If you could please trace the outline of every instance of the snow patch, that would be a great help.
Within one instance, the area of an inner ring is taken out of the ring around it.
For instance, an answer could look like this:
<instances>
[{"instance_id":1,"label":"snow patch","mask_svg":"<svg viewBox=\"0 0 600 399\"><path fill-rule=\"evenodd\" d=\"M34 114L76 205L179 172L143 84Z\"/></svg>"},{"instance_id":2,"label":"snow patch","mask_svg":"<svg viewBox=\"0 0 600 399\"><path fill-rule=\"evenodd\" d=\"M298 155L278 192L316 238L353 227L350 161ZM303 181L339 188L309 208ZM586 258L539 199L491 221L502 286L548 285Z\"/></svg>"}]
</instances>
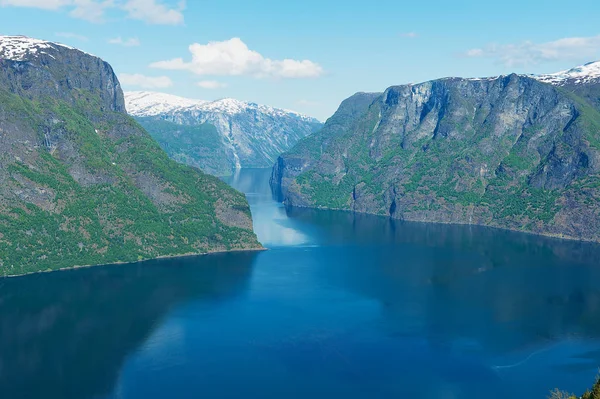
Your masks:
<instances>
[{"instance_id":1,"label":"snow patch","mask_svg":"<svg viewBox=\"0 0 600 399\"><path fill-rule=\"evenodd\" d=\"M137 116L152 116L179 111L196 108L208 103L208 101L189 99L163 93L149 92L143 90L138 92L124 92L127 111L132 115Z\"/></svg>"},{"instance_id":2,"label":"snow patch","mask_svg":"<svg viewBox=\"0 0 600 399\"><path fill-rule=\"evenodd\" d=\"M22 36L0 36L0 59L6 59L14 61L24 61L40 54L44 54L54 58L56 58L45 50L53 50L58 51L60 47L72 50L82 51L63 44ZM90 55L92 54L84 53Z\"/></svg>"},{"instance_id":3,"label":"snow patch","mask_svg":"<svg viewBox=\"0 0 600 399\"><path fill-rule=\"evenodd\" d=\"M593 83L597 81L600 82L600 61L592 62L567 70L551 74L537 75L530 76L542 82L560 86L568 83L581 84Z\"/></svg>"},{"instance_id":4,"label":"snow patch","mask_svg":"<svg viewBox=\"0 0 600 399\"><path fill-rule=\"evenodd\" d=\"M292 115L306 121L311 121L318 122L313 118L293 111L275 108L269 106L227 98L214 101L209 101L185 98L173 95L162 93L144 91L124 92L127 112L134 116L144 117L192 111L233 115L250 112L251 113L261 114L273 117L279 117Z\"/></svg>"}]
</instances>

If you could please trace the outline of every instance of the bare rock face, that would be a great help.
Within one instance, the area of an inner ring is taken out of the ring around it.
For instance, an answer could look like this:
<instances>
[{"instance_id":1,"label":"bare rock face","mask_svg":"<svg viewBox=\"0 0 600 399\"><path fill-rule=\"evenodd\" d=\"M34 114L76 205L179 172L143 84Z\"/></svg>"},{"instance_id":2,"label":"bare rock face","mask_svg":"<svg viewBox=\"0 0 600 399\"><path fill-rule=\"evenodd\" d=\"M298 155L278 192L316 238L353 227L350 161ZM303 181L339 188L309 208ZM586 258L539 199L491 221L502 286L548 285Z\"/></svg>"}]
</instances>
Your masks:
<instances>
[{"instance_id":1,"label":"bare rock face","mask_svg":"<svg viewBox=\"0 0 600 399\"><path fill-rule=\"evenodd\" d=\"M215 205L216 215L219 220L224 224L228 226L241 228L244 229L252 229L252 220L250 216L245 212L245 209L236 209L228 206L226 201L219 199Z\"/></svg>"},{"instance_id":2,"label":"bare rock face","mask_svg":"<svg viewBox=\"0 0 600 399\"><path fill-rule=\"evenodd\" d=\"M110 65L98 58L67 46L24 37L0 36L0 232L0 275L10 275L84 265L90 265L227 250L261 248L252 230L249 206L244 196L216 178L171 160L145 130L126 114L122 89ZM221 215L237 215L236 224Z\"/></svg>"},{"instance_id":3,"label":"bare rock face","mask_svg":"<svg viewBox=\"0 0 600 399\"><path fill-rule=\"evenodd\" d=\"M368 95L360 93L346 100L321 131L308 138L279 158L273 170L272 184L289 206L320 207L386 215L398 219L433 222L479 224L564 237L600 241L600 109L595 101L600 95L596 79L560 79L550 82L542 78L514 74L495 78L477 79L448 78L419 84L389 87L384 93Z\"/></svg>"},{"instance_id":4,"label":"bare rock face","mask_svg":"<svg viewBox=\"0 0 600 399\"><path fill-rule=\"evenodd\" d=\"M40 40L21 36L0 36L0 85L9 91L27 99L38 99L42 97L49 97L62 100L73 105L78 99L73 90L93 92L97 94L100 101L94 105L102 112L108 111L125 112L124 96L117 78L109 64L101 59L65 45Z\"/></svg>"}]
</instances>

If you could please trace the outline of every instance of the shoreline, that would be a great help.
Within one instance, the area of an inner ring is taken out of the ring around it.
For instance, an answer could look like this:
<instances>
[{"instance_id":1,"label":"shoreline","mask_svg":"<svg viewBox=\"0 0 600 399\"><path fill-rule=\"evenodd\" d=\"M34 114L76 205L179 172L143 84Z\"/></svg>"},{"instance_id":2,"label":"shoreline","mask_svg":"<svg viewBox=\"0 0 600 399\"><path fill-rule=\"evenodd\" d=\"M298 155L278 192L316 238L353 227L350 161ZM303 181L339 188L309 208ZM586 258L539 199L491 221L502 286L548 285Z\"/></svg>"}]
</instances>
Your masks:
<instances>
[{"instance_id":1,"label":"shoreline","mask_svg":"<svg viewBox=\"0 0 600 399\"><path fill-rule=\"evenodd\" d=\"M126 265L142 263L155 260L184 258L197 257L221 254L241 252L259 252L268 251L269 249L261 246L260 248L237 249L227 250L212 251L201 253L190 253L178 255L166 255L135 261L123 261L99 264L79 265L50 270L42 270L34 272L30 272L21 274L13 274L4 276L0 276L0 279L5 278L15 278L28 276L46 273L50 273L68 271L97 267L109 266Z\"/></svg>"},{"instance_id":2,"label":"shoreline","mask_svg":"<svg viewBox=\"0 0 600 399\"><path fill-rule=\"evenodd\" d=\"M381 217L393 221L426 224L453 225L458 226L474 226L494 229L508 231L541 237L567 241L587 243L600 245L600 240L596 240L570 236L561 234L544 233L527 230L522 230L513 228L497 226L485 224L453 222L433 221L428 221L413 219L406 219L394 218L388 215L337 208L320 207L293 205L288 205L283 202L280 202L287 208L306 209L310 210L333 211L347 213L351 214L366 215Z\"/></svg>"}]
</instances>

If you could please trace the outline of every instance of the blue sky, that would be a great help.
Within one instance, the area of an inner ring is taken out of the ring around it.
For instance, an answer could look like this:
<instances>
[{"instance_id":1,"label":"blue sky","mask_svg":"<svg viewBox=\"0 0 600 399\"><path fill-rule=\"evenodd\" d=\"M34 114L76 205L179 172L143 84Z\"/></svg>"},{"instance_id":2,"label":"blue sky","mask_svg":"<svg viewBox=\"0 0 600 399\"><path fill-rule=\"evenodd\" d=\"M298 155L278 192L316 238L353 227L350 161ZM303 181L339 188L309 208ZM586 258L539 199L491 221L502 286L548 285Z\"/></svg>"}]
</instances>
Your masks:
<instances>
[{"instance_id":1,"label":"blue sky","mask_svg":"<svg viewBox=\"0 0 600 399\"><path fill-rule=\"evenodd\" d=\"M201 1L141 0L0 0L0 34L20 34L69 44L99 56L112 64L126 90L150 90L209 100L230 97L296 110L324 120L332 114L343 99L358 91L382 91L391 85L423 81L446 76L487 76L510 73L541 73L552 72L600 59L600 1L582 0L572 4L564 1L510 0L494 3L478 1L341 1L205 0Z\"/></svg>"}]
</instances>

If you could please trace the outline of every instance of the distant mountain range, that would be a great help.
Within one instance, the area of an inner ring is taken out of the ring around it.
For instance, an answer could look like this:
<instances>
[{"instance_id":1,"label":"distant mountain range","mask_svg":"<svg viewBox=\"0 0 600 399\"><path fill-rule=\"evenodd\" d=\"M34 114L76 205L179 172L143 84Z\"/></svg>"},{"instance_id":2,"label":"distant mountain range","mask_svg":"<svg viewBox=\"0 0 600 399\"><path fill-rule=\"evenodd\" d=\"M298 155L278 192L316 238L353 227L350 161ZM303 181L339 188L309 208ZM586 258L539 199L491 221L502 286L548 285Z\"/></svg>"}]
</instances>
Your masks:
<instances>
[{"instance_id":1,"label":"distant mountain range","mask_svg":"<svg viewBox=\"0 0 600 399\"><path fill-rule=\"evenodd\" d=\"M600 241L600 62L593 62L569 70L547 75L515 75L473 79L447 78L423 83L389 87L384 93L359 93L345 100L320 131L307 138L279 158L274 168L272 183L287 205L347 210L384 215L403 220L486 225L562 237Z\"/></svg>"},{"instance_id":2,"label":"distant mountain range","mask_svg":"<svg viewBox=\"0 0 600 399\"><path fill-rule=\"evenodd\" d=\"M244 196L216 178L171 160L142 127L126 114L123 92L111 66L101 59L64 45L20 36L0 36L0 277L79 266L135 261L152 258L222 251L261 248L253 231L249 206Z\"/></svg>"},{"instance_id":3,"label":"distant mountain range","mask_svg":"<svg viewBox=\"0 0 600 399\"><path fill-rule=\"evenodd\" d=\"M173 159L199 168L214 175L229 175L237 168L249 168L270 167L280 154L288 150L301 139L319 129L323 125L318 120L295 112L228 98L214 101L193 100L162 93L148 92L125 92L125 100L127 111L141 123Z\"/></svg>"}]
</instances>

